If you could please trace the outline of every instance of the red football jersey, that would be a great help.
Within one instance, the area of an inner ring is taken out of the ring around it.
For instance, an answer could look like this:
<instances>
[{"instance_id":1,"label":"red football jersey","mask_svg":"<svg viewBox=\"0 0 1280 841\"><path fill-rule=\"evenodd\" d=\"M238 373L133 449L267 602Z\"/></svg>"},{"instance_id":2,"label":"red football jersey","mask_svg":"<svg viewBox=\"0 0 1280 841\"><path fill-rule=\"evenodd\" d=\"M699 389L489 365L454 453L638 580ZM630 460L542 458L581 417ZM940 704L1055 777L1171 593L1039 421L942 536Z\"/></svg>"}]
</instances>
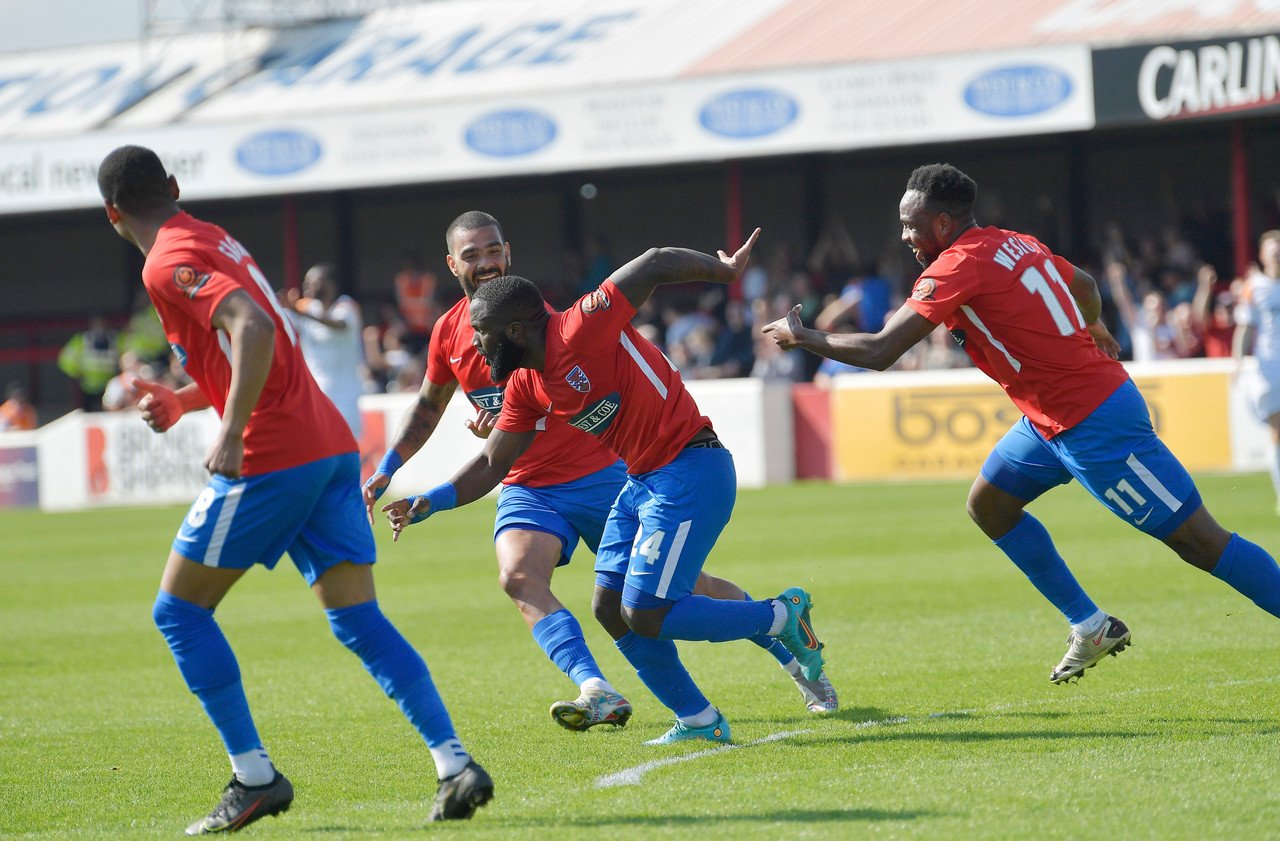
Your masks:
<instances>
[{"instance_id":1,"label":"red football jersey","mask_svg":"<svg viewBox=\"0 0 1280 841\"><path fill-rule=\"evenodd\" d=\"M967 230L920 275L907 304L932 322L944 324L969 355L975 365L1002 386L1014 403L1046 437L1051 437L1083 420L1129 378L1125 368L1098 349L1067 286L1076 271L1070 262L1053 254L1033 236L992 227Z\"/></svg>"},{"instance_id":2,"label":"red football jersey","mask_svg":"<svg viewBox=\"0 0 1280 841\"><path fill-rule=\"evenodd\" d=\"M539 428L550 418L559 418L592 435L623 458L631 475L643 474L669 464L700 429L712 427L709 419L701 414L676 369L661 351L629 325L636 311L612 282L607 279L600 287L577 301L568 311L551 315L546 330L546 355L543 372L520 368L509 377L499 428L515 432Z\"/></svg>"},{"instance_id":3,"label":"red football jersey","mask_svg":"<svg viewBox=\"0 0 1280 841\"><path fill-rule=\"evenodd\" d=\"M160 317L168 341L186 371L220 415L224 410L231 382L230 343L228 335L211 327L212 315L227 293L243 290L268 314L275 326L273 358L267 379L244 432L243 476L261 474L357 450L356 443L340 413L317 386L302 357L293 328L280 309L274 292L246 249L220 228L180 212L163 224L143 267L143 283Z\"/></svg>"},{"instance_id":4,"label":"red football jersey","mask_svg":"<svg viewBox=\"0 0 1280 841\"><path fill-rule=\"evenodd\" d=\"M457 382L475 408L497 413L504 406L504 388L492 382L488 365L473 345L468 298L464 297L437 320L429 342L426 378L437 386ZM617 461L618 456L582 431L562 422L554 422L537 435L528 450L515 462L503 483L540 487L570 482L597 471Z\"/></svg>"}]
</instances>

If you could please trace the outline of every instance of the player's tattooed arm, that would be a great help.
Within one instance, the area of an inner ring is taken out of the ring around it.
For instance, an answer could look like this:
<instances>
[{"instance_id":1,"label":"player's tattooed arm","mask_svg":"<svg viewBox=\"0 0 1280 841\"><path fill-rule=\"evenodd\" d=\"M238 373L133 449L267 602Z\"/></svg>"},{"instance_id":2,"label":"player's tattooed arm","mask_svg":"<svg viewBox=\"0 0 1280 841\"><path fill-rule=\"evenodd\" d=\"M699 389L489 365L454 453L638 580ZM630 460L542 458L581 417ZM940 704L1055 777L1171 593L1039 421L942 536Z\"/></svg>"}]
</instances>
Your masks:
<instances>
[{"instance_id":1,"label":"player's tattooed arm","mask_svg":"<svg viewBox=\"0 0 1280 841\"><path fill-rule=\"evenodd\" d=\"M690 249L668 247L651 249L630 261L612 274L610 278L635 309L648 300L657 285L695 281L705 281L729 285L742 276L760 231L758 227L732 256L720 250L716 256Z\"/></svg>"},{"instance_id":2,"label":"player's tattooed arm","mask_svg":"<svg viewBox=\"0 0 1280 841\"><path fill-rule=\"evenodd\" d=\"M415 455L432 435L457 387L456 381L441 386L425 379L417 399L403 417L391 446L406 460Z\"/></svg>"}]
</instances>

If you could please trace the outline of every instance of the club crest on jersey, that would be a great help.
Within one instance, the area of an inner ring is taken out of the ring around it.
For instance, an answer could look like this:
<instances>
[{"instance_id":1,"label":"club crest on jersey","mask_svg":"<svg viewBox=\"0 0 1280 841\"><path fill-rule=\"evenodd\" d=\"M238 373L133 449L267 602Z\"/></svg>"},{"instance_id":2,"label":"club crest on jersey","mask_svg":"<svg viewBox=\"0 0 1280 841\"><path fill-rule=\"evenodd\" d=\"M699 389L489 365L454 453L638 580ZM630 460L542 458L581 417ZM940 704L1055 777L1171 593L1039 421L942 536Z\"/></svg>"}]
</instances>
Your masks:
<instances>
[{"instance_id":1,"label":"club crest on jersey","mask_svg":"<svg viewBox=\"0 0 1280 841\"><path fill-rule=\"evenodd\" d=\"M501 410L503 402L503 388L495 387L484 387L467 393L467 398L478 409L495 413Z\"/></svg>"},{"instance_id":2,"label":"club crest on jersey","mask_svg":"<svg viewBox=\"0 0 1280 841\"><path fill-rule=\"evenodd\" d=\"M176 287L189 298L193 299L200 288L208 282L211 277L211 273L199 273L192 266L182 265L174 269L173 280Z\"/></svg>"},{"instance_id":3,"label":"club crest on jersey","mask_svg":"<svg viewBox=\"0 0 1280 841\"><path fill-rule=\"evenodd\" d=\"M580 366L576 366L565 376L565 381L573 388L580 393L587 394L591 389L591 384L587 376Z\"/></svg>"},{"instance_id":4,"label":"club crest on jersey","mask_svg":"<svg viewBox=\"0 0 1280 841\"><path fill-rule=\"evenodd\" d=\"M608 310L611 306L611 302L607 294L604 290L598 288L583 298L582 305L582 311L586 314L590 314L599 310Z\"/></svg>"},{"instance_id":5,"label":"club crest on jersey","mask_svg":"<svg viewBox=\"0 0 1280 841\"><path fill-rule=\"evenodd\" d=\"M591 405L570 419L569 423L573 426L593 435L600 435L604 433L616 417L620 408L620 393L613 392Z\"/></svg>"},{"instance_id":6,"label":"club crest on jersey","mask_svg":"<svg viewBox=\"0 0 1280 841\"><path fill-rule=\"evenodd\" d=\"M913 299L924 301L933 301L936 290L936 283L934 279L926 277L921 279L916 283L911 295Z\"/></svg>"}]
</instances>

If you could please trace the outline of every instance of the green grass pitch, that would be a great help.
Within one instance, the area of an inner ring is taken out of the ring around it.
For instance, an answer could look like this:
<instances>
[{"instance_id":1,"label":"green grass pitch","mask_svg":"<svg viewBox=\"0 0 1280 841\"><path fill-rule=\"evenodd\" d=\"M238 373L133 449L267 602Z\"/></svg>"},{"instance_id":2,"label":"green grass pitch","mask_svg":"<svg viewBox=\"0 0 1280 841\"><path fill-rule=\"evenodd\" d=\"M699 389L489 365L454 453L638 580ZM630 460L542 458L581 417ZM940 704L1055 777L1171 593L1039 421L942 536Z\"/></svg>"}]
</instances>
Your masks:
<instances>
[{"instance_id":1,"label":"green grass pitch","mask_svg":"<svg viewBox=\"0 0 1280 841\"><path fill-rule=\"evenodd\" d=\"M814 619L843 708L825 719L806 714L795 687L769 656L748 642L680 645L684 659L708 696L728 714L737 748L710 752L706 744L645 748L670 722L590 617L591 560L585 549L556 576L556 591L581 620L604 671L634 702L637 712L624 731L569 734L552 724L546 708L576 691L540 652L497 584L490 538L492 502L483 502L413 527L398 545L379 527L378 585L384 610L426 657L465 743L497 780L497 798L469 823L423 828L436 780L428 752L394 707L328 631L322 612L286 559L272 574L256 569L235 588L217 615L240 659L247 691L267 747L298 790L292 811L249 828L251 837L308 839L450 837L485 839L1102 838L1264 838L1280 833L1280 625L1224 585L1182 564L1170 551L1108 515L1076 486L1057 490L1033 507L1092 596L1133 628L1135 647L1091 670L1079 685L1052 687L1046 676L1065 648L1066 624L964 516L965 483L860 486L800 485L741 493L735 515L707 567L763 597L800 584L815 594ZM215 733L184 686L149 615L159 575L181 508L60 514L0 513L0 838L171 838L213 805L230 772ZM1201 491L1220 522L1280 551L1280 519L1265 475L1201 477ZM686 759L634 772L631 785L600 786L601 780L669 756Z\"/></svg>"}]
</instances>

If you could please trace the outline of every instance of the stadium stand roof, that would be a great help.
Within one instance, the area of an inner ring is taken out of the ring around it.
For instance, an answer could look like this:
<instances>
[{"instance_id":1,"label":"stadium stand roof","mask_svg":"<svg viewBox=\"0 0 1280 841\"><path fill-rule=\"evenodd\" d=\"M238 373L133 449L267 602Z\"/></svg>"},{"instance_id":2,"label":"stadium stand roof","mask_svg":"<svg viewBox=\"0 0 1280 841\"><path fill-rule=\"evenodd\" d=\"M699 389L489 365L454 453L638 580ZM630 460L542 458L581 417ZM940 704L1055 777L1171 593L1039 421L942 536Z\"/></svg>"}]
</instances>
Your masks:
<instances>
[{"instance_id":1,"label":"stadium stand roof","mask_svg":"<svg viewBox=\"0 0 1280 841\"><path fill-rule=\"evenodd\" d=\"M1005 0L943 5L923 0L614 0L446 0L385 8L360 17L299 26L181 35L0 57L0 212L93 205L92 164L117 143L138 141L158 148L182 175L187 197L206 198L722 158L1087 129L1095 125L1092 47L1280 32L1280 6L1271 0L1082 0L1047 5Z\"/></svg>"}]
</instances>

